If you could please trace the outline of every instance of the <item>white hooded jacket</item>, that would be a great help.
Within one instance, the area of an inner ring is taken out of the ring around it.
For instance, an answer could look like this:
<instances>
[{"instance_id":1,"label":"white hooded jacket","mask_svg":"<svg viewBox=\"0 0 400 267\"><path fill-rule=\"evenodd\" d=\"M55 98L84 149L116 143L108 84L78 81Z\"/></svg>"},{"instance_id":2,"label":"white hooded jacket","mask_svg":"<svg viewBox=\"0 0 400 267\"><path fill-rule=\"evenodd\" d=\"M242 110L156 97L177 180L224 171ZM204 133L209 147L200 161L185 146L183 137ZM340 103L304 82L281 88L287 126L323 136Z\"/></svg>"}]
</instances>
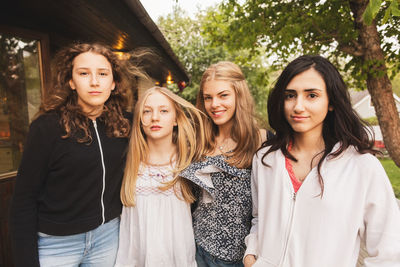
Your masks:
<instances>
[{"instance_id":1,"label":"white hooded jacket","mask_svg":"<svg viewBox=\"0 0 400 267\"><path fill-rule=\"evenodd\" d=\"M253 267L270 267L274 266L285 267L352 267L356 266L361 241L365 241L369 257L365 259L365 267L389 267L400 266L400 212L389 179L379 161L372 154L359 154L354 147L350 147L339 156L332 159L328 156L322 164L321 171L324 183L323 198L320 197L321 189L318 179L318 173L316 167L310 172L296 194L285 166L285 158L280 150L268 154L263 161L272 167L266 167L261 162L261 158L269 148L262 148L254 157L252 171L253 220L250 234L245 238L247 249L245 255L251 254L256 255L257 260ZM337 149L337 144L333 150Z\"/></svg>"}]
</instances>

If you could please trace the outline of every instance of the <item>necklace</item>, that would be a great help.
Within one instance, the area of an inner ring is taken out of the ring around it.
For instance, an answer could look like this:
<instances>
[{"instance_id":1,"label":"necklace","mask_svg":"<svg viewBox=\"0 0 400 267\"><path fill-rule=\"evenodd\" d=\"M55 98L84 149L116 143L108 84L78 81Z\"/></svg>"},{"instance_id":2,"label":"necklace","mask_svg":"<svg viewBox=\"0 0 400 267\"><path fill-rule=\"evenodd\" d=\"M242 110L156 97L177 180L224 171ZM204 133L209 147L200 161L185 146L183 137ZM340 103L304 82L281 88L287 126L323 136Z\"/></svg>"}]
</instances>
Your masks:
<instances>
[{"instance_id":1,"label":"necklace","mask_svg":"<svg viewBox=\"0 0 400 267\"><path fill-rule=\"evenodd\" d=\"M149 160L149 159L145 161L144 162L145 165L150 166L158 167L173 166L175 163L176 159L176 155L174 152L169 158L171 159L168 162L163 160L162 161L159 159L155 159ZM167 158L169 157L164 157Z\"/></svg>"},{"instance_id":2,"label":"necklace","mask_svg":"<svg viewBox=\"0 0 400 267\"><path fill-rule=\"evenodd\" d=\"M217 144L218 149L223 153L224 153L225 148L228 146L230 137L226 137L228 138L224 138L220 145Z\"/></svg>"}]
</instances>

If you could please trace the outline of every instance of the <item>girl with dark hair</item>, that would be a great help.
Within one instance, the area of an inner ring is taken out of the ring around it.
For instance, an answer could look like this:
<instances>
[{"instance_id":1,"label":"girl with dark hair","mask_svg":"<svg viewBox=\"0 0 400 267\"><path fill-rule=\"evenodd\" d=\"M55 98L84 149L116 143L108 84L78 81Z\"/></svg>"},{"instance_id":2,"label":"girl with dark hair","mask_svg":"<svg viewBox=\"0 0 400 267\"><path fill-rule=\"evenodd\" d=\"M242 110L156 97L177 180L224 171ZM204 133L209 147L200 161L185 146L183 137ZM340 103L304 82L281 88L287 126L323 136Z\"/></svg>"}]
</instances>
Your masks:
<instances>
[{"instance_id":1,"label":"girl with dark hair","mask_svg":"<svg viewBox=\"0 0 400 267\"><path fill-rule=\"evenodd\" d=\"M130 122L125 111L128 107L128 93L130 86L128 75L142 75L138 69L118 59L117 55L108 47L100 44L75 44L63 49L56 55L54 69L55 76L53 89L45 96L38 116L31 124L21 163L18 171L11 209L11 229L15 266L114 266L118 246L119 218L122 207L119 195L120 191L130 128Z\"/></svg>"},{"instance_id":2,"label":"girl with dark hair","mask_svg":"<svg viewBox=\"0 0 400 267\"><path fill-rule=\"evenodd\" d=\"M255 120L253 100L241 69L235 63L224 61L210 66L203 74L197 99L197 107L207 115L204 119L206 142L204 160L194 163L180 175L194 182L204 189L199 196L198 204L194 211L193 216L194 231L197 249L196 254L196 260L199 267L238 267L243 266L242 260L245 249L244 238L249 232L251 224L251 199L250 178L252 158L266 136L266 132L258 128Z\"/></svg>"},{"instance_id":3,"label":"girl with dark hair","mask_svg":"<svg viewBox=\"0 0 400 267\"><path fill-rule=\"evenodd\" d=\"M252 187L253 207L253 217L251 232L246 238L247 251L244 260L245 266L294 266L298 267L331 266L356 266L361 242L365 242L369 257L365 258L365 266L400 266L400 212L391 186L384 169L375 157L370 133L352 108L346 86L341 76L335 67L323 57L307 55L298 58L290 63L282 72L269 96L268 103L269 123L276 133L275 137L265 142L253 159Z\"/></svg>"}]
</instances>

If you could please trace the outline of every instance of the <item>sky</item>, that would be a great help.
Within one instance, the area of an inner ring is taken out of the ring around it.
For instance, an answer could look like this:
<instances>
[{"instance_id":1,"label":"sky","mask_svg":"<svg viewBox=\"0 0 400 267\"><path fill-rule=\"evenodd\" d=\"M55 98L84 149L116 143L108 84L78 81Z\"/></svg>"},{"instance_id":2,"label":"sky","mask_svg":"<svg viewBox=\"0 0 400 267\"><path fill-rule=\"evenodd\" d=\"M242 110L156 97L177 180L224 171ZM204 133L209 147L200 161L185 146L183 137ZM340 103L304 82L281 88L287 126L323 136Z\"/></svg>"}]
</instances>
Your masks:
<instances>
[{"instance_id":1,"label":"sky","mask_svg":"<svg viewBox=\"0 0 400 267\"><path fill-rule=\"evenodd\" d=\"M193 17L196 12L200 9L198 8L203 9L214 4L222 2L222 0L177 0L179 1L173 0L140 0L140 1L154 22L157 22L158 17L167 15L172 12L172 7L177 4L181 7L187 12L189 16Z\"/></svg>"}]
</instances>

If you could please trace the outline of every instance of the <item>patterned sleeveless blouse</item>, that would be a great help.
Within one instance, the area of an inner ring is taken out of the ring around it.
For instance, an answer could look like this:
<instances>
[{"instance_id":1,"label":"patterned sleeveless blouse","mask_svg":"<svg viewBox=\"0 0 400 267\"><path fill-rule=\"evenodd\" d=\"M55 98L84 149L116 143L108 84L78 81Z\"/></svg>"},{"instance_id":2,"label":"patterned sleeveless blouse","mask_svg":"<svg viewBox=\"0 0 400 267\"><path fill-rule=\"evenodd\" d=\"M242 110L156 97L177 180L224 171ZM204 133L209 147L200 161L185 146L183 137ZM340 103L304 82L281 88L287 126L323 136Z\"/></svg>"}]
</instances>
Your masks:
<instances>
[{"instance_id":1,"label":"patterned sleeveless blouse","mask_svg":"<svg viewBox=\"0 0 400 267\"><path fill-rule=\"evenodd\" d=\"M193 163L179 175L193 182L201 188L198 202L193 214L193 224L196 243L213 256L226 261L237 261L242 259L245 251L245 246L244 239L249 233L251 225L252 213L252 205L250 180L251 176L251 169L240 169L229 165L223 155L207 156L203 161Z\"/></svg>"}]
</instances>

